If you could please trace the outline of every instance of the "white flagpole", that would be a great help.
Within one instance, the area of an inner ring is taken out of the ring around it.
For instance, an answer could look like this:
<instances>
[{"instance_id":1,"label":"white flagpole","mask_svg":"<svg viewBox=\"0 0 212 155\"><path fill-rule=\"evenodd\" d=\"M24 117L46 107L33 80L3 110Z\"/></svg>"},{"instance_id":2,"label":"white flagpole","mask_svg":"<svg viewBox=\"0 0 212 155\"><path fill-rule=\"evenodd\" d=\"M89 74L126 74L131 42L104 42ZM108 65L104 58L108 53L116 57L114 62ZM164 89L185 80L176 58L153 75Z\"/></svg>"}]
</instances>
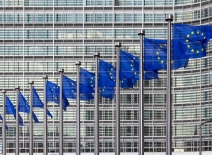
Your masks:
<instances>
[{"instance_id":1,"label":"white flagpole","mask_svg":"<svg viewBox=\"0 0 212 155\"><path fill-rule=\"evenodd\" d=\"M44 77L43 75L44 85L44 95L43 93L44 101L43 99L44 105L44 123L43 121L44 129L44 134L43 141L44 139L43 145L44 149L43 147L44 155L48 155L48 133L47 118L47 107L46 92L46 84L48 77L46 74Z\"/></svg>"},{"instance_id":2,"label":"white flagpole","mask_svg":"<svg viewBox=\"0 0 212 155\"><path fill-rule=\"evenodd\" d=\"M3 96L3 130L2 128L3 134L2 132L3 136L3 149L2 147L3 151L3 155L6 155L6 107L5 109L6 106L5 105L6 101L5 103L5 98L6 90L2 90Z\"/></svg>"},{"instance_id":3,"label":"white flagpole","mask_svg":"<svg viewBox=\"0 0 212 155\"><path fill-rule=\"evenodd\" d=\"M172 81L171 76L171 22L173 21L173 17L172 15L168 15L166 16L166 20L168 23L167 46L167 85L166 104L166 155L172 155L172 104L171 81Z\"/></svg>"},{"instance_id":4,"label":"white flagpole","mask_svg":"<svg viewBox=\"0 0 212 155\"><path fill-rule=\"evenodd\" d=\"M19 105L19 92L20 88L18 85L16 88L15 86L16 94L16 155L19 155L19 107L18 109Z\"/></svg>"},{"instance_id":5,"label":"white flagpole","mask_svg":"<svg viewBox=\"0 0 212 155\"><path fill-rule=\"evenodd\" d=\"M63 80L62 76L63 78L64 69L62 69L59 71L60 75L60 126L59 124L60 129L58 130L60 130L59 135L59 155L63 155L63 95L62 91L63 83L62 78Z\"/></svg>"},{"instance_id":6,"label":"white flagpole","mask_svg":"<svg viewBox=\"0 0 212 155\"><path fill-rule=\"evenodd\" d=\"M30 145L29 152L30 154L28 155L33 155L33 113L32 115L33 111L33 97L32 90L32 86L34 83L34 81L31 81L29 82L30 86Z\"/></svg>"},{"instance_id":7,"label":"white flagpole","mask_svg":"<svg viewBox=\"0 0 212 155\"><path fill-rule=\"evenodd\" d=\"M98 52L94 54L95 60L95 67L96 65L95 72L95 155L99 155L99 97L98 99L99 91L99 86L98 81L99 77L98 79L99 75L99 59L100 55Z\"/></svg>"},{"instance_id":8,"label":"white flagpole","mask_svg":"<svg viewBox=\"0 0 212 155\"><path fill-rule=\"evenodd\" d=\"M115 43L116 51L116 120L115 137L115 155L120 155L120 52L121 42L117 42Z\"/></svg>"},{"instance_id":9,"label":"white flagpole","mask_svg":"<svg viewBox=\"0 0 212 155\"><path fill-rule=\"evenodd\" d=\"M76 119L77 119L76 122L77 123L76 126L77 124L76 129L76 155L80 155L80 148L81 150L80 143L80 67L81 63L82 62L78 61L74 64L77 66L77 86L76 101L76 108L77 106Z\"/></svg>"},{"instance_id":10,"label":"white flagpole","mask_svg":"<svg viewBox=\"0 0 212 155\"><path fill-rule=\"evenodd\" d=\"M144 56L143 39L144 39L145 32L144 30L140 30L138 33L138 34L140 37L140 73L139 90L139 155L144 155L144 92L143 77L144 73L143 75L144 68L143 64Z\"/></svg>"}]
</instances>

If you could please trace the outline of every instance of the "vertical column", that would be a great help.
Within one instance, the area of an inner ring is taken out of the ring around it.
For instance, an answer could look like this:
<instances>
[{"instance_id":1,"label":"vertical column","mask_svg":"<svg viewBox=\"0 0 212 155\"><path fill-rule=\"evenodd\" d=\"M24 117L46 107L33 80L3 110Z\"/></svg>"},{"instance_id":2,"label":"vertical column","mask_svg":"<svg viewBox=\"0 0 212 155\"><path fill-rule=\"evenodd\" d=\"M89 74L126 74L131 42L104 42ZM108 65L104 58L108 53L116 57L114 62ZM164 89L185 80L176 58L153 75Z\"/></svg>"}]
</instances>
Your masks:
<instances>
[{"instance_id":1,"label":"vertical column","mask_svg":"<svg viewBox=\"0 0 212 155\"><path fill-rule=\"evenodd\" d=\"M62 86L63 82L62 80L63 78L64 69L60 69L59 74L60 72L60 120L59 129L60 127L59 131L60 129L59 136L59 155L63 155L63 105L64 107L63 100L63 91L62 93L63 84Z\"/></svg>"},{"instance_id":2,"label":"vertical column","mask_svg":"<svg viewBox=\"0 0 212 155\"><path fill-rule=\"evenodd\" d=\"M145 33L145 31L144 30L140 30L138 33L138 34L140 37L140 73L139 90L139 155L144 155L144 90L143 81L143 77L144 65L143 67L144 55L143 41Z\"/></svg>"},{"instance_id":3,"label":"vertical column","mask_svg":"<svg viewBox=\"0 0 212 155\"><path fill-rule=\"evenodd\" d=\"M202 124L200 124L199 129L199 155L202 155Z\"/></svg>"},{"instance_id":4,"label":"vertical column","mask_svg":"<svg viewBox=\"0 0 212 155\"><path fill-rule=\"evenodd\" d=\"M77 88L76 101L76 105L77 109L76 118L77 119L76 122L77 123L76 126L76 155L80 155L81 150L80 143L80 67L81 63L82 62L78 61L74 64L77 66Z\"/></svg>"},{"instance_id":5,"label":"vertical column","mask_svg":"<svg viewBox=\"0 0 212 155\"><path fill-rule=\"evenodd\" d=\"M18 85L16 88L15 86L16 94L16 155L19 155L19 94L20 88Z\"/></svg>"},{"instance_id":6,"label":"vertical column","mask_svg":"<svg viewBox=\"0 0 212 155\"><path fill-rule=\"evenodd\" d=\"M47 107L46 92L46 84L48 77L46 74L44 77L43 75L44 85L44 93L43 91L44 95L43 93L44 100L43 98L44 106L44 115L43 113L44 117L44 121L43 123L44 129L44 133L43 137L44 135L43 140L44 140L43 145L44 148L43 149L44 155L48 155L48 133L47 118Z\"/></svg>"},{"instance_id":7,"label":"vertical column","mask_svg":"<svg viewBox=\"0 0 212 155\"><path fill-rule=\"evenodd\" d=\"M30 86L30 117L29 115L30 119L30 146L29 151L30 155L33 155L33 113L32 115L33 111L33 98L32 87L34 86L32 86L34 83L34 81L31 81L29 82Z\"/></svg>"},{"instance_id":8,"label":"vertical column","mask_svg":"<svg viewBox=\"0 0 212 155\"><path fill-rule=\"evenodd\" d=\"M98 81L99 77L98 79L99 75L98 77L99 73L99 59L100 55L98 52L94 54L95 60L95 67L96 65L95 72L95 155L99 155L99 97L98 99L99 91Z\"/></svg>"},{"instance_id":9,"label":"vertical column","mask_svg":"<svg viewBox=\"0 0 212 155\"><path fill-rule=\"evenodd\" d=\"M120 155L120 52L121 42L117 42L115 43L116 51L116 120L115 137L115 155Z\"/></svg>"},{"instance_id":10,"label":"vertical column","mask_svg":"<svg viewBox=\"0 0 212 155\"><path fill-rule=\"evenodd\" d=\"M3 155L6 155L6 109L5 102L6 104L5 99L6 90L2 90L3 96L3 130L2 128L3 134L2 132L3 138L3 149L2 147L3 151Z\"/></svg>"},{"instance_id":11,"label":"vertical column","mask_svg":"<svg viewBox=\"0 0 212 155\"><path fill-rule=\"evenodd\" d=\"M172 81L171 76L171 23L173 19L173 17L172 15L168 15L166 16L166 20L168 23L168 28L167 45L167 81L166 88L167 86L166 101L166 155L172 155L172 104L171 81Z\"/></svg>"}]
</instances>

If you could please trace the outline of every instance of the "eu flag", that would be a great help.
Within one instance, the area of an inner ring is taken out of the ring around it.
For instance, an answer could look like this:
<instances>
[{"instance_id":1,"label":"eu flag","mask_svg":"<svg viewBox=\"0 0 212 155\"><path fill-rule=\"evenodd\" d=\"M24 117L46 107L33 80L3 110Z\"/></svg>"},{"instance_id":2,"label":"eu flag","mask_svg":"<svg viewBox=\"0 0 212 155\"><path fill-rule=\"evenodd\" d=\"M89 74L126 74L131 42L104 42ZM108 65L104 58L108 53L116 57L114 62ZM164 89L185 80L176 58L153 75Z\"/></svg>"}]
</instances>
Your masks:
<instances>
[{"instance_id":1,"label":"eu flag","mask_svg":"<svg viewBox=\"0 0 212 155\"><path fill-rule=\"evenodd\" d=\"M46 87L46 96L47 102L54 102L58 104L60 103L60 87L56 84L52 82L48 81L47 80ZM67 98L64 93L62 94L63 100L63 108L66 112L66 107L69 106L69 102L68 102Z\"/></svg>"},{"instance_id":2,"label":"eu flag","mask_svg":"<svg viewBox=\"0 0 212 155\"><path fill-rule=\"evenodd\" d=\"M207 47L206 43L206 39L202 39L204 40L196 41L189 41L188 43L184 43L180 42L179 43L180 48L185 51L187 56L188 56L188 58L192 59L205 57L206 55L206 47L207 49L206 45Z\"/></svg>"},{"instance_id":3,"label":"eu flag","mask_svg":"<svg viewBox=\"0 0 212 155\"><path fill-rule=\"evenodd\" d=\"M67 98L69 98L76 99L77 83L77 82L71 79L66 76L63 75L63 92ZM80 99L83 100L90 100L94 99L94 98L91 92L93 92L93 87L92 89L82 84L80 84Z\"/></svg>"},{"instance_id":4,"label":"eu flag","mask_svg":"<svg viewBox=\"0 0 212 155\"><path fill-rule=\"evenodd\" d=\"M185 52L189 59L190 58L200 58L206 56L206 48L208 40L202 26L197 26L182 24L173 24L173 31L174 49L181 49Z\"/></svg>"},{"instance_id":5,"label":"eu flag","mask_svg":"<svg viewBox=\"0 0 212 155\"><path fill-rule=\"evenodd\" d=\"M95 85L95 74L88 71L80 67L80 84L81 84L87 87L87 89L91 90L90 91L90 93L94 93ZM82 89L80 93L83 93L83 91Z\"/></svg>"},{"instance_id":6,"label":"eu flag","mask_svg":"<svg viewBox=\"0 0 212 155\"><path fill-rule=\"evenodd\" d=\"M165 70L167 67L167 40L151 39L144 38L144 69L145 71L152 70ZM178 69L182 67L187 67L188 63L188 57L185 52L185 51L178 47L178 49L175 45L174 48L172 50L172 59L171 57L172 69L174 70ZM175 42L171 44L175 44L176 41L173 41Z\"/></svg>"},{"instance_id":7,"label":"eu flag","mask_svg":"<svg viewBox=\"0 0 212 155\"><path fill-rule=\"evenodd\" d=\"M14 106L8 97L6 95L6 114L12 114L16 119L16 110ZM22 117L21 117L19 113L19 125L22 126L24 125Z\"/></svg>"},{"instance_id":8,"label":"eu flag","mask_svg":"<svg viewBox=\"0 0 212 155\"><path fill-rule=\"evenodd\" d=\"M140 62L139 58L131 54L124 51L120 50L120 79L121 83L120 84L122 88L132 88L135 83L139 80L139 66Z\"/></svg>"},{"instance_id":9,"label":"eu flag","mask_svg":"<svg viewBox=\"0 0 212 155\"><path fill-rule=\"evenodd\" d=\"M3 120L3 119L1 115L0 116L0 120L4 121ZM8 126L6 124L6 130L8 130Z\"/></svg>"},{"instance_id":10,"label":"eu flag","mask_svg":"<svg viewBox=\"0 0 212 155\"><path fill-rule=\"evenodd\" d=\"M201 25L197 27L201 30L202 35L206 37L206 45L208 43L211 38L212 40L212 25Z\"/></svg>"},{"instance_id":11,"label":"eu flag","mask_svg":"<svg viewBox=\"0 0 212 155\"><path fill-rule=\"evenodd\" d=\"M112 100L114 98L114 94L115 92L114 88L116 85L116 68L112 65L111 64L100 59L99 60L99 92L102 97L108 98Z\"/></svg>"},{"instance_id":12,"label":"eu flag","mask_svg":"<svg viewBox=\"0 0 212 155\"><path fill-rule=\"evenodd\" d=\"M44 105L39 96L35 88L34 87L32 88L33 92L33 107L42 108L44 107ZM47 115L51 117L52 119L53 117L49 110L47 108Z\"/></svg>"},{"instance_id":13,"label":"eu flag","mask_svg":"<svg viewBox=\"0 0 212 155\"><path fill-rule=\"evenodd\" d=\"M23 112L29 114L30 112L30 105L28 105L26 100L23 95L19 92L19 107L18 107L20 112ZM39 121L37 117L34 112L32 112L32 116L35 122L38 123Z\"/></svg>"}]
</instances>

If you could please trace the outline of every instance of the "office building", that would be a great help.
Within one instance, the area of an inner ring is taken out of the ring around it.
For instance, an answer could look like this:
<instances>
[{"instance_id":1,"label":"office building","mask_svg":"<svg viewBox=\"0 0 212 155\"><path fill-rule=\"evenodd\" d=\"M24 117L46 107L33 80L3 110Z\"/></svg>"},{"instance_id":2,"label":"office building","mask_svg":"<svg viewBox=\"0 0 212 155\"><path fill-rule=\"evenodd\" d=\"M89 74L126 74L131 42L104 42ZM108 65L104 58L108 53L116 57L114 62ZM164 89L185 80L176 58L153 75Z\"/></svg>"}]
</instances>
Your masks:
<instances>
[{"instance_id":1,"label":"office building","mask_svg":"<svg viewBox=\"0 0 212 155\"><path fill-rule=\"evenodd\" d=\"M29 102L29 80L33 80L38 93L43 101L43 75L48 75L50 81L60 84L58 69L64 68L64 74L74 80L76 80L76 70L75 61L82 61L82 67L92 72L96 69L93 56L95 52L100 52L101 58L115 65L116 57L116 53L114 43L118 41L122 42L122 49L135 55L139 56L139 37L137 34L138 30L145 29L147 38L154 38L165 39L167 35L167 23L165 20L165 14L172 14L174 18L173 23L183 23L195 25L208 24L212 23L212 2L209 0L0 0L0 89L7 88L7 95L15 105L15 86L20 86L20 90ZM190 60L187 68L183 68L172 72L173 84L172 82L173 104L173 152L191 152L198 151L199 141L199 127L200 123L206 121L212 117L212 64L211 47L209 43L206 57L200 59ZM166 147L165 143L166 139L165 133L166 127L166 105L165 101L166 87L166 71L160 71L158 79L144 82L145 86L145 106L145 152L166 152ZM139 90L138 84L132 89L121 89L121 152L138 152L138 115ZM106 153L115 151L114 143L115 139L114 129L115 125L115 100L100 98L100 151ZM81 144L82 152L94 153L94 101L81 101ZM75 153L76 149L76 100L69 100L70 105L64 113L64 152ZM48 128L49 152L54 153L59 152L59 106L53 103L48 103L48 107L53 115L53 119L48 118ZM34 124L34 152L43 153L43 109L33 108L41 123ZM29 152L29 115L21 113L24 120L24 127L20 127L20 150L23 154ZM9 129L7 132L7 153L15 153L15 121L13 115L7 115L6 120ZM202 151L211 150L212 141L211 138L211 124L205 124L202 130L203 136Z\"/></svg>"}]
</instances>

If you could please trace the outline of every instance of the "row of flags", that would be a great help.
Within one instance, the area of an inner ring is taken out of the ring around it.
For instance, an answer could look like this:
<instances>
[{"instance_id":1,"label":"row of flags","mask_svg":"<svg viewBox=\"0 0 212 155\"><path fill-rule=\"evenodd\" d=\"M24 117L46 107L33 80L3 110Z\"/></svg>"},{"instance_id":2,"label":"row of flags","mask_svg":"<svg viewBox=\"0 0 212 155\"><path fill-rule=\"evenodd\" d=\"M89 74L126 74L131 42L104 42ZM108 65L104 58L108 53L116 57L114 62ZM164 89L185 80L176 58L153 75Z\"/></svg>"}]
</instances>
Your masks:
<instances>
[{"instance_id":1,"label":"row of flags","mask_svg":"<svg viewBox=\"0 0 212 155\"><path fill-rule=\"evenodd\" d=\"M206 56L206 50L207 44L212 37L212 27L207 25L199 26L194 26L182 24L173 24L172 29L173 34L171 42L172 48L171 47L172 55L171 61L172 65L172 70L176 70L183 67L186 68L188 64L189 59L201 58ZM93 100L94 98L93 94L95 93L95 74L98 74L98 88L100 97L108 98L112 100L114 98L116 83L116 67L112 65L112 64L101 59L99 59L98 64L99 73L94 73L80 67L79 78L80 100ZM142 53L144 57L143 64L144 80L150 80L159 78L158 75L158 71L167 69L167 40L152 39L144 38L144 53ZM49 81L46 82L46 88L45 92L46 100L43 104L35 88L32 88L33 95L32 108L44 108L44 103L49 102L55 102L56 104L60 104L60 91L62 90L62 102L63 110L66 111L69 104L68 99L77 99L77 88L78 90L77 82L66 76L62 74L62 79L60 79L62 83L62 89L58 85L53 82ZM120 50L119 56L120 67L119 69L120 73L120 77L119 79L121 88L132 88L137 82L140 78L139 69L141 60L136 56L127 52ZM30 107L27 101L20 91L18 97L19 105L19 112L30 114ZM6 114L10 114L16 116L16 109L10 100L6 95ZM35 123L40 122L39 121L35 113L33 111L32 116ZM24 125L23 120L19 114L19 125L22 126ZM47 108L47 116L53 117ZM4 115L2 119L0 115L0 120L4 120Z\"/></svg>"}]
</instances>

